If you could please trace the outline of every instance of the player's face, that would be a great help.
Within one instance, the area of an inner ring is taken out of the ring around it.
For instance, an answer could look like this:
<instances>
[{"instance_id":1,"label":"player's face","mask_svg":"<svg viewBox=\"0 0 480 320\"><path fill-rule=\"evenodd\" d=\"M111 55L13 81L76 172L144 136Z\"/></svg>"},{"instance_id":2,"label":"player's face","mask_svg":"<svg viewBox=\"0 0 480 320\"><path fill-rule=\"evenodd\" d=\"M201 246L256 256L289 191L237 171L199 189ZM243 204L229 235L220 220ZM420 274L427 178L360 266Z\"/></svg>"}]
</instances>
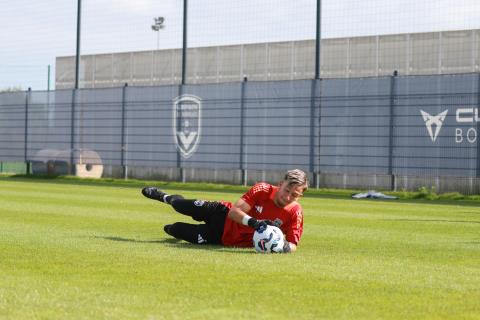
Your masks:
<instances>
[{"instance_id":1,"label":"player's face","mask_svg":"<svg viewBox=\"0 0 480 320\"><path fill-rule=\"evenodd\" d=\"M284 207L293 202L298 200L303 194L304 187L300 186L290 186L286 183L288 182L283 182L279 187L279 189L275 195L274 200L275 204L280 207Z\"/></svg>"}]
</instances>

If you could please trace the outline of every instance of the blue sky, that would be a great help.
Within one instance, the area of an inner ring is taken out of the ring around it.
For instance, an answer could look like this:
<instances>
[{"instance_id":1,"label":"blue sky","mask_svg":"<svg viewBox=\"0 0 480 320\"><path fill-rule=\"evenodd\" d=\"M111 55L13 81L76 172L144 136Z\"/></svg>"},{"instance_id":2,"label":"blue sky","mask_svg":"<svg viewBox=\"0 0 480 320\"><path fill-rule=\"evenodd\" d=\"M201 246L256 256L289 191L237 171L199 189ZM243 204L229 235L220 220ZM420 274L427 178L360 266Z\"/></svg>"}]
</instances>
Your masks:
<instances>
[{"instance_id":1,"label":"blue sky","mask_svg":"<svg viewBox=\"0 0 480 320\"><path fill-rule=\"evenodd\" d=\"M10 1L0 0L0 42L0 89L14 86L31 87L35 90L44 90L47 86L47 65L52 65L52 83L54 78L55 56L75 55L76 18L77 0L45 0L41 1L23 0ZM315 0L189 0L189 47L291 40L312 39L315 35ZM472 29L480 29L480 0L322 0L323 17L322 24L322 38L330 38L368 35ZM151 50L156 48L158 34L160 48L179 48L182 43L182 0L82 0L82 54ZM164 16L166 28L157 33L150 29L154 16Z\"/></svg>"}]
</instances>

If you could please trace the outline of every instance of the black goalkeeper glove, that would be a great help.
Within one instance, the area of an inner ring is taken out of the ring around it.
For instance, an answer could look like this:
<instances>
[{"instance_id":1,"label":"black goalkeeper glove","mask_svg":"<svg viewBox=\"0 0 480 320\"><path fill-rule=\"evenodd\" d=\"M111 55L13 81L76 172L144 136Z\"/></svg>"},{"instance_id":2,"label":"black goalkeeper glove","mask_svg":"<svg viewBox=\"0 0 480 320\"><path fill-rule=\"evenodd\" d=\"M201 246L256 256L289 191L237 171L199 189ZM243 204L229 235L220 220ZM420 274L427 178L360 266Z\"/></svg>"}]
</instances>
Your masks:
<instances>
[{"instance_id":1,"label":"black goalkeeper glove","mask_svg":"<svg viewBox=\"0 0 480 320\"><path fill-rule=\"evenodd\" d=\"M249 226L259 232L263 232L267 227L268 225L275 226L275 224L273 221L269 220L258 220L254 218L250 218L248 221L248 226Z\"/></svg>"},{"instance_id":2,"label":"black goalkeeper glove","mask_svg":"<svg viewBox=\"0 0 480 320\"><path fill-rule=\"evenodd\" d=\"M290 243L289 242L285 240L283 248L282 253L290 253L291 251Z\"/></svg>"}]
</instances>

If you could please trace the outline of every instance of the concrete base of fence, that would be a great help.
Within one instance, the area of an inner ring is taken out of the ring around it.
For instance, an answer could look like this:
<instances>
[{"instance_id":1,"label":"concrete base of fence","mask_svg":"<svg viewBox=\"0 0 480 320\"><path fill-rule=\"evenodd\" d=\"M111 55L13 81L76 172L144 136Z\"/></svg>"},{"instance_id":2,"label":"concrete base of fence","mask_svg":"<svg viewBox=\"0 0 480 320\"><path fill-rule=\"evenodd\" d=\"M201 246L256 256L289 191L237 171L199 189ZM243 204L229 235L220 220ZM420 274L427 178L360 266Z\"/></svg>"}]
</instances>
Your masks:
<instances>
[{"instance_id":1,"label":"concrete base of fence","mask_svg":"<svg viewBox=\"0 0 480 320\"><path fill-rule=\"evenodd\" d=\"M441 177L415 176L396 176L396 190L417 190L422 187L434 188L436 192L444 193L449 192L459 192L463 194L480 194L480 178L462 177L449 177L445 176Z\"/></svg>"},{"instance_id":2,"label":"concrete base of fence","mask_svg":"<svg viewBox=\"0 0 480 320\"><path fill-rule=\"evenodd\" d=\"M368 174L342 173L320 173L319 180L320 180L319 185L322 188L331 188L354 189L362 189L391 190L391 181L392 177L390 175Z\"/></svg>"},{"instance_id":3,"label":"concrete base of fence","mask_svg":"<svg viewBox=\"0 0 480 320\"><path fill-rule=\"evenodd\" d=\"M367 190L365 189L402 191L403 190L410 191L417 191L420 187L433 188L437 193L458 192L465 194L480 194L480 178L442 176L444 177L426 176L419 176L399 175L393 176L389 175L371 174L339 173L321 173L319 186L322 188L333 188L354 189Z\"/></svg>"},{"instance_id":4,"label":"concrete base of fence","mask_svg":"<svg viewBox=\"0 0 480 320\"><path fill-rule=\"evenodd\" d=\"M449 192L459 192L465 194L480 194L480 178L455 177L411 176L396 176L377 174L333 173L321 173L317 174L309 173L310 187L370 190L392 190L399 191L403 190L410 191L417 191L420 187L434 188L436 192L442 193ZM177 181L182 181L182 175L185 182L196 182L219 183L239 185L243 184L252 185L260 181L264 181L276 184L282 180L286 171L248 170L215 169L192 168L184 168L183 172L177 168L137 167L128 167L128 178L148 180ZM105 166L103 177L124 178L124 169L119 166Z\"/></svg>"}]
</instances>

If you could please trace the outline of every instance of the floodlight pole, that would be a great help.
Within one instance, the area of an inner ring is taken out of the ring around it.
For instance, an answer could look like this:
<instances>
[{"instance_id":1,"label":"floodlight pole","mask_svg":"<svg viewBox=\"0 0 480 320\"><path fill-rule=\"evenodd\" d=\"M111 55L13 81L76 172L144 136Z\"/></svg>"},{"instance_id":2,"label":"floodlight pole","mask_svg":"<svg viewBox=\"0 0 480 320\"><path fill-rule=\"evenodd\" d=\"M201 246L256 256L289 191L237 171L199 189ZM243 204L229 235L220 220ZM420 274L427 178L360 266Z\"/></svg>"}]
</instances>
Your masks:
<instances>
[{"instance_id":1,"label":"floodlight pole","mask_svg":"<svg viewBox=\"0 0 480 320\"><path fill-rule=\"evenodd\" d=\"M165 27L164 24L165 18L161 16L157 17L154 17L154 23L155 24L151 25L151 29L156 32L157 32L157 50L159 50L159 41L160 33L159 31Z\"/></svg>"},{"instance_id":2,"label":"floodlight pole","mask_svg":"<svg viewBox=\"0 0 480 320\"><path fill-rule=\"evenodd\" d=\"M73 88L78 89L79 87L79 74L80 54L80 46L81 26L81 0L77 0L77 25L76 46L76 52L75 73L75 87Z\"/></svg>"},{"instance_id":3,"label":"floodlight pole","mask_svg":"<svg viewBox=\"0 0 480 320\"><path fill-rule=\"evenodd\" d=\"M155 32L157 32L157 49L156 47L157 53L159 50L159 46L160 30L161 30L165 27L164 25L165 19L162 15L158 17L154 17L154 23L151 27L151 29ZM156 60L156 54L153 50L152 53L152 68L151 79L153 85L155 81Z\"/></svg>"}]
</instances>

